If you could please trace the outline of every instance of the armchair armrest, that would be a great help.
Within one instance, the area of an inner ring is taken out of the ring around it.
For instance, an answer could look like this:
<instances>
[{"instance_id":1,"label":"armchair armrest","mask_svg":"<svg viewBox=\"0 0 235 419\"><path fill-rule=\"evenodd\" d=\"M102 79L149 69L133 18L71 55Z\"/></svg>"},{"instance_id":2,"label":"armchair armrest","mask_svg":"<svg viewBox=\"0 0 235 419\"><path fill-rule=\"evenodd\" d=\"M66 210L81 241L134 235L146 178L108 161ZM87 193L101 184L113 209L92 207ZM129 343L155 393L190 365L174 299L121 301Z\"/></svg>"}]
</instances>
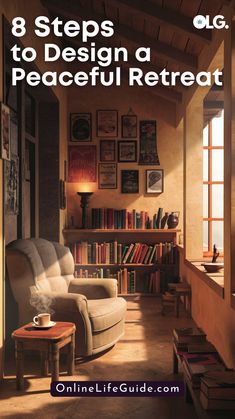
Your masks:
<instances>
[{"instance_id":1,"label":"armchair armrest","mask_svg":"<svg viewBox=\"0 0 235 419\"><path fill-rule=\"evenodd\" d=\"M113 298L117 297L117 283L116 279L112 278L78 278L70 281L68 289L68 293L77 293L85 295L87 299L94 299Z\"/></svg>"},{"instance_id":2,"label":"armchair armrest","mask_svg":"<svg viewBox=\"0 0 235 419\"><path fill-rule=\"evenodd\" d=\"M43 307L43 302L47 302L51 300L50 306L47 310L52 313L52 319L56 321L62 321L73 322L76 326L76 334L77 338L76 341L79 342L79 353L86 355L91 353L92 349L92 331L91 324L88 313L87 299L84 295L76 293L66 293L44 292L38 292L31 297L36 298Z\"/></svg>"},{"instance_id":3,"label":"armchair armrest","mask_svg":"<svg viewBox=\"0 0 235 419\"><path fill-rule=\"evenodd\" d=\"M52 311L74 312L80 311L87 310L87 299L84 295L76 293L65 293L47 292L43 292L39 291L37 292L33 292L31 296L30 302L32 306L36 308L37 311L48 311L48 312Z\"/></svg>"}]
</instances>

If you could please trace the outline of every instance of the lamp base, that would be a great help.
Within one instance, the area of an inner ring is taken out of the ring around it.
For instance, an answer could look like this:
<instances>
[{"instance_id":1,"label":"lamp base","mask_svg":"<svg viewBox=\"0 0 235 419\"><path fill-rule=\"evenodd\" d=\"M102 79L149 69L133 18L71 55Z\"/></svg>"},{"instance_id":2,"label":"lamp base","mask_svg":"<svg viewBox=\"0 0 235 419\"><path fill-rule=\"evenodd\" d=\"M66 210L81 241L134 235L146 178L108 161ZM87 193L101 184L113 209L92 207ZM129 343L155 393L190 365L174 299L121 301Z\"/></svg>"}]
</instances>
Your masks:
<instances>
[{"instance_id":1,"label":"lamp base","mask_svg":"<svg viewBox=\"0 0 235 419\"><path fill-rule=\"evenodd\" d=\"M93 192L77 192L77 193L81 198L80 206L82 209L82 224L81 228L83 229L87 229L88 228L87 223L87 210L90 197L93 195Z\"/></svg>"}]
</instances>

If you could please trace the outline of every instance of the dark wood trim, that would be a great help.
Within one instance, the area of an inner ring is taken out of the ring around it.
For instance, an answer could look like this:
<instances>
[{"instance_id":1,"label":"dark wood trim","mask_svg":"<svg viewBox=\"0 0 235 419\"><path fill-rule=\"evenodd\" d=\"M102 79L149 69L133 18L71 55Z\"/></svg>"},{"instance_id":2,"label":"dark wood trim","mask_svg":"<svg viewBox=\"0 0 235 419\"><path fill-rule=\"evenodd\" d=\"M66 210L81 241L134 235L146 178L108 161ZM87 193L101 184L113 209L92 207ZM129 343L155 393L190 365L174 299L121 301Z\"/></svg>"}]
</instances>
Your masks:
<instances>
[{"instance_id":1,"label":"dark wood trim","mask_svg":"<svg viewBox=\"0 0 235 419\"><path fill-rule=\"evenodd\" d=\"M235 308L235 293L232 293L231 298L231 306L234 310Z\"/></svg>"},{"instance_id":2,"label":"dark wood trim","mask_svg":"<svg viewBox=\"0 0 235 419\"><path fill-rule=\"evenodd\" d=\"M224 108L224 101L212 101L206 100L208 101L204 101L204 108L207 109L216 109L223 110Z\"/></svg>"}]
</instances>

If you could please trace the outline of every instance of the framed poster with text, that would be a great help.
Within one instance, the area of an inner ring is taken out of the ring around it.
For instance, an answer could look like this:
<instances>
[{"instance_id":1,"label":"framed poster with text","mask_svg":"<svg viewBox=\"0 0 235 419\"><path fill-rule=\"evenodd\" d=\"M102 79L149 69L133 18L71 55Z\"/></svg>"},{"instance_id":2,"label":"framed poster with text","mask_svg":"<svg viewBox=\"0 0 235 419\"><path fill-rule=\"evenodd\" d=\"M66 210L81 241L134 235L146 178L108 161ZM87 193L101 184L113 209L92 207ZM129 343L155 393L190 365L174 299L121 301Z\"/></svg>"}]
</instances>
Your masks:
<instances>
[{"instance_id":1,"label":"framed poster with text","mask_svg":"<svg viewBox=\"0 0 235 419\"><path fill-rule=\"evenodd\" d=\"M116 163L100 163L99 166L99 189L116 189L117 187L117 167Z\"/></svg>"}]
</instances>

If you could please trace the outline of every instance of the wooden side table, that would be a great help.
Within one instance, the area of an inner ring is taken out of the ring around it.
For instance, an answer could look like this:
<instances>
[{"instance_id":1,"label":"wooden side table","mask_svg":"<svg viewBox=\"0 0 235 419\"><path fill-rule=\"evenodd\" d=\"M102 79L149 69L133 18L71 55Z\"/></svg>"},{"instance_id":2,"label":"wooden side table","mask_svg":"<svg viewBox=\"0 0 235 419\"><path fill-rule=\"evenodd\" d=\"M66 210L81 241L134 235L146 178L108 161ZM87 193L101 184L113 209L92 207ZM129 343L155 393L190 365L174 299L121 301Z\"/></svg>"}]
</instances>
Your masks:
<instances>
[{"instance_id":1,"label":"wooden side table","mask_svg":"<svg viewBox=\"0 0 235 419\"><path fill-rule=\"evenodd\" d=\"M189 284L185 283L169 283L168 286L172 291L172 293L168 292L168 293L162 296L162 315L164 315L166 306L170 305L174 305L175 316L179 318L179 309L181 297L183 297L183 302L185 310L188 311L189 316L191 316L191 288Z\"/></svg>"},{"instance_id":2,"label":"wooden side table","mask_svg":"<svg viewBox=\"0 0 235 419\"><path fill-rule=\"evenodd\" d=\"M36 350L41 352L41 372L44 376L48 375L48 359L50 360L52 373L51 376L52 381L59 381L59 352L62 347L68 345L68 375L74 375L74 363L75 341L75 334L76 328L74 324L69 322L57 322L55 326L47 329L39 329L34 327L32 322L24 326L23 326L13 332L12 337L15 341L16 372L16 381L18 390L22 390L24 387L24 370L23 363L25 350Z\"/></svg>"}]
</instances>

